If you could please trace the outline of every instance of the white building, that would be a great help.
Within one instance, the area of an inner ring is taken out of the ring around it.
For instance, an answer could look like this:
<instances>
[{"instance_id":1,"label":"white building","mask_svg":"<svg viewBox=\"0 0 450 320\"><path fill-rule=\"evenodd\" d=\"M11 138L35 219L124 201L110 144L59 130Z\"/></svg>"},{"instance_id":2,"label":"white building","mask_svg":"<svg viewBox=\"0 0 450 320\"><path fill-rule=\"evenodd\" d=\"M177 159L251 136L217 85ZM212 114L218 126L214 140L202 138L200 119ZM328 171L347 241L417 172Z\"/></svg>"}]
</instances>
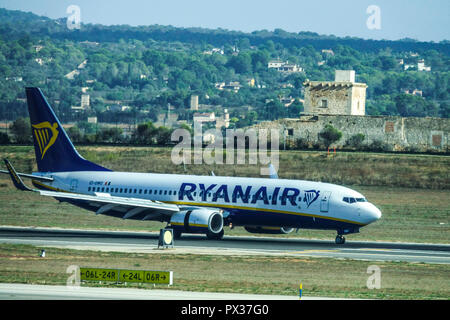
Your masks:
<instances>
[{"instance_id":1,"label":"white building","mask_svg":"<svg viewBox=\"0 0 450 320\"><path fill-rule=\"evenodd\" d=\"M425 63L423 59L418 61L417 66L418 71L424 71L429 72L431 71L431 67L427 66L425 66Z\"/></svg>"},{"instance_id":2,"label":"white building","mask_svg":"<svg viewBox=\"0 0 450 320\"><path fill-rule=\"evenodd\" d=\"M303 72L304 70L303 68L296 64L289 63L288 61L274 60L268 62L268 69L275 69L280 72L287 73L292 73Z\"/></svg>"},{"instance_id":3,"label":"white building","mask_svg":"<svg viewBox=\"0 0 450 320\"><path fill-rule=\"evenodd\" d=\"M200 123L207 122L214 122L216 121L214 112L210 112L212 113L194 113L193 120L195 122L202 122Z\"/></svg>"}]
</instances>

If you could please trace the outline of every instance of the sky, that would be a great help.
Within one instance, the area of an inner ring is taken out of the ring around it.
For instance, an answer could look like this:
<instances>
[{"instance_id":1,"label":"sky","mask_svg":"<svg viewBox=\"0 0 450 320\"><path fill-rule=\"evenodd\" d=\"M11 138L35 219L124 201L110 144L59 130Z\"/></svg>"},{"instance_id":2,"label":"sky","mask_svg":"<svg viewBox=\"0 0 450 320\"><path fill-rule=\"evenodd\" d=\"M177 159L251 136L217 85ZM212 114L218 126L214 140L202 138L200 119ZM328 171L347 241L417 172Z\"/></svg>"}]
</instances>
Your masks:
<instances>
[{"instance_id":1,"label":"sky","mask_svg":"<svg viewBox=\"0 0 450 320\"><path fill-rule=\"evenodd\" d=\"M181 27L202 27L212 29L219 28L247 32L265 29L271 31L277 28L290 32L310 31L325 35L346 36L380 40L380 39L395 40L406 38L411 38L421 41L435 41L450 40L450 0L309 0L144 0L0 0L0 7L8 9L25 11L53 18L69 17L72 13L66 13L69 5L77 5L80 10L80 19L82 23L95 23L107 25L127 24L132 26L157 24Z\"/></svg>"}]
</instances>

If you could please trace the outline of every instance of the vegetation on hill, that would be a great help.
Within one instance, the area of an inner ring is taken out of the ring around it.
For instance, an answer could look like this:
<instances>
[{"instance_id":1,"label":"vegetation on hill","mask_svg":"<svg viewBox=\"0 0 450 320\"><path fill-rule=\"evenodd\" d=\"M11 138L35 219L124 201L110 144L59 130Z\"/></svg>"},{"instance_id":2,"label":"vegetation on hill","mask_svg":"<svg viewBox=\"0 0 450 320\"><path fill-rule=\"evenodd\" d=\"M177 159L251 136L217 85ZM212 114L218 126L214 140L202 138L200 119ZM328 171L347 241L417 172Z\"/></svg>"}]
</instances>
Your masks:
<instances>
[{"instance_id":1,"label":"vegetation on hill","mask_svg":"<svg viewBox=\"0 0 450 320\"><path fill-rule=\"evenodd\" d=\"M372 115L430 116L450 117L449 91L450 81L449 62L450 44L446 41L440 43L409 41L380 41L324 36L309 32L289 33L279 29L272 31L263 30L250 33L194 28L187 29L155 25L142 27L119 26L82 25L80 30L68 30L64 19L54 20L29 13L0 9L0 119L12 120L27 116L24 86L40 86L63 121L86 121L88 116L96 116L100 122L135 124L158 120L158 115L166 113L170 104L170 113L178 115L178 120L192 121L193 111L189 110L191 95L199 95L200 109L222 115L224 107L228 109L233 126L243 127L261 120L270 120L286 117L296 117L302 111L303 83L306 79L317 80L333 80L335 69L352 69L356 71L357 81L367 83L367 114ZM284 73L268 67L268 62L276 59L303 67L303 72ZM81 106L82 87L90 97L90 109L73 112L71 106ZM239 81L239 90L218 89L220 85ZM432 71L418 71L418 64L422 60ZM293 103L287 108L283 103L283 98L293 99Z\"/></svg>"}]
</instances>

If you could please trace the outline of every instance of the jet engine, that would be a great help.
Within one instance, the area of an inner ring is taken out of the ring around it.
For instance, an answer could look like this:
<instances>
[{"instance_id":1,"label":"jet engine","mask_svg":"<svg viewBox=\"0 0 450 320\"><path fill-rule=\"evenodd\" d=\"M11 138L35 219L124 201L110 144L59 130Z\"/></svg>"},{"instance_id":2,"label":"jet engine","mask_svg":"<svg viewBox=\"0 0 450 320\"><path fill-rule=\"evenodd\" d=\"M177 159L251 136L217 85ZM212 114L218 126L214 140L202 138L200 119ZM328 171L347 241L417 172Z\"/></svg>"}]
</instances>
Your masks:
<instances>
[{"instance_id":1,"label":"jet engine","mask_svg":"<svg viewBox=\"0 0 450 320\"><path fill-rule=\"evenodd\" d=\"M224 223L222 214L219 211L215 210L199 208L200 209L186 210L178 212L172 215L170 223L174 230L175 237L179 238L182 233L195 233L206 234L209 239L221 239L224 233L223 228Z\"/></svg>"},{"instance_id":2,"label":"jet engine","mask_svg":"<svg viewBox=\"0 0 450 320\"><path fill-rule=\"evenodd\" d=\"M251 233L270 234L286 234L291 233L294 229L295 228L283 227L277 227L259 226L244 226L245 230Z\"/></svg>"}]
</instances>

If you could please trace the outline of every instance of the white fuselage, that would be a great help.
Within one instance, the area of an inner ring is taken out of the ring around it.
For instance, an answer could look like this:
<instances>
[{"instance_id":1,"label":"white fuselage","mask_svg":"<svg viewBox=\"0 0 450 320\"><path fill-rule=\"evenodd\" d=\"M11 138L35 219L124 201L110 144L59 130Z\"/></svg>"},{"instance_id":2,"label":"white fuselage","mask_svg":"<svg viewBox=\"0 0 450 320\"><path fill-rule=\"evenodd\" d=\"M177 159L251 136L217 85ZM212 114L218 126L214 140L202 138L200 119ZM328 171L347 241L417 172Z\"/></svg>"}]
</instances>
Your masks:
<instances>
[{"instance_id":1,"label":"white fuselage","mask_svg":"<svg viewBox=\"0 0 450 320\"><path fill-rule=\"evenodd\" d=\"M184 206L219 208L232 213L237 225L241 224L302 227L307 222L323 221L364 226L379 219L382 213L372 204L366 201L364 196L353 190L345 187L332 184L299 180L188 175L118 172L62 172L44 175L54 177L53 183L38 183L52 190L65 191L83 194L107 193L113 196L146 199Z\"/></svg>"}]
</instances>

